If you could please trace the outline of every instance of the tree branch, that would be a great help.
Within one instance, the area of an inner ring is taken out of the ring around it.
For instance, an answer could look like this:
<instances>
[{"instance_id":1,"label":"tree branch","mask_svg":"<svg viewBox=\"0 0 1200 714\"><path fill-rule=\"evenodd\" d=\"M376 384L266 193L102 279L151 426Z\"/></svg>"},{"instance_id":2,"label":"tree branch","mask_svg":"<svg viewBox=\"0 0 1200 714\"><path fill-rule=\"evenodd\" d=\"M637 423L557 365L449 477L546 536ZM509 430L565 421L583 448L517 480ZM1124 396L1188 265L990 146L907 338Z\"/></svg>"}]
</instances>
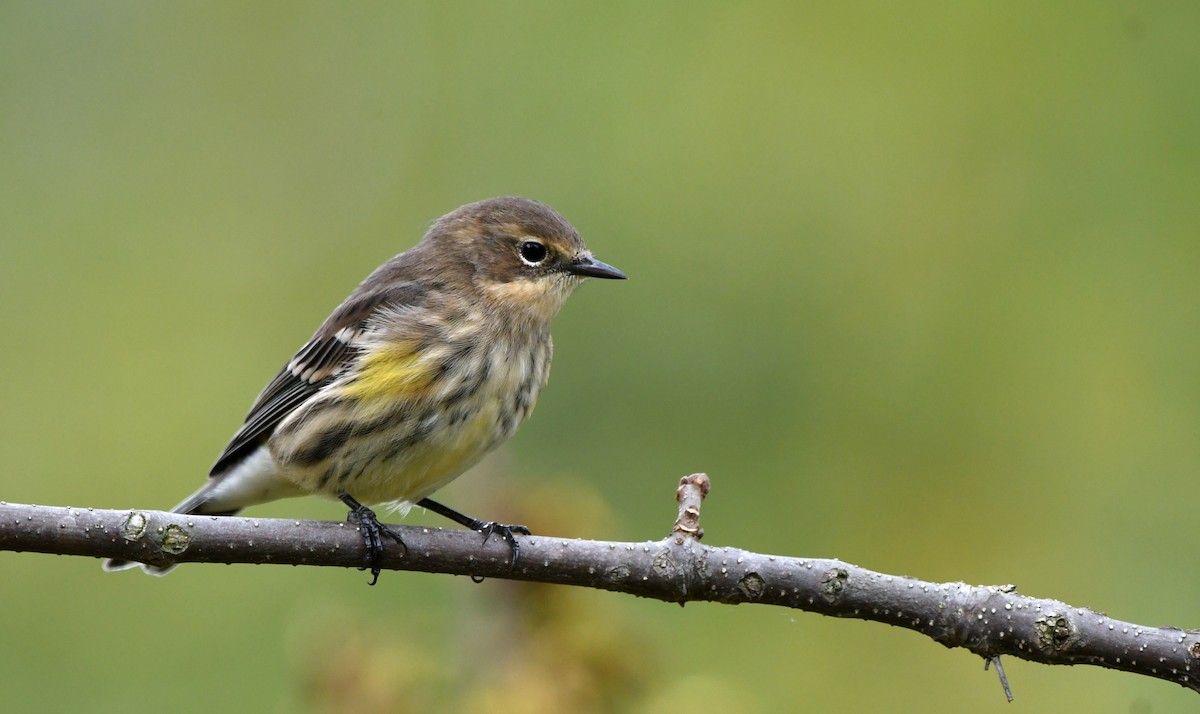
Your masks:
<instances>
[{"instance_id":1,"label":"tree branch","mask_svg":"<svg viewBox=\"0 0 1200 714\"><path fill-rule=\"evenodd\" d=\"M917 631L948 647L963 647L998 665L1000 654L1048 664L1089 664L1164 679L1200 692L1200 631L1126 623L1087 609L1018 594L1014 586L974 586L961 583L935 583L870 571L838 560L774 556L732 548L701 545L700 504L709 489L709 479L700 473L680 480L678 518L669 537L640 543L589 541L537 536L520 537L521 559L511 568L509 546L499 538L481 545L478 532L395 525L407 548L387 547L380 562L382 568L576 585L675 602L704 601L777 605L833 616L877 621ZM0 550L128 559L159 565L189 562L249 563L361 567L364 558L362 537L353 523L183 515L156 511L123 511L0 503Z\"/></svg>"}]
</instances>

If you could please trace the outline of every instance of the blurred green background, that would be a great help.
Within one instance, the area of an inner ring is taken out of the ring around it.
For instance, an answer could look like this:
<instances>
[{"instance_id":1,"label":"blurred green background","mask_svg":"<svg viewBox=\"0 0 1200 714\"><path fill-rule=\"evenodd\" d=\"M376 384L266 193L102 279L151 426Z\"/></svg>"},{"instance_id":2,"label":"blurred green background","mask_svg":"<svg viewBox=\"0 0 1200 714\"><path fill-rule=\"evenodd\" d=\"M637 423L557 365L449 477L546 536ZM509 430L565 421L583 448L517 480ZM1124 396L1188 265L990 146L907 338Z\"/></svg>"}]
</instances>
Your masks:
<instances>
[{"instance_id":1,"label":"blurred green background","mask_svg":"<svg viewBox=\"0 0 1200 714\"><path fill-rule=\"evenodd\" d=\"M260 388L367 271L416 242L429 221L463 203L505 193L536 197L558 208L630 282L586 284L557 319L555 372L535 414L505 450L439 494L441 500L477 515L527 523L538 533L620 540L660 538L672 525L676 479L703 469L715 483L704 513L707 542L787 555L837 557L884 572L1018 588L1145 624L1199 627L1196 511L1200 450L1200 7L1193 3L358 3L7 2L0 4L0 323L3 332L0 500L98 507L168 507L196 488ZM813 710L1194 712L1197 697L1172 684L1104 670L1005 662L1018 702L1009 706L979 658L898 629L765 607L677 606L603 593L391 572L373 589L360 572L311 568L188 566L163 579L102 574L93 560L0 552L0 688L9 711L125 711L150 703L181 711L456 711L475 704L529 711ZM252 515L342 519L341 505L303 498L253 509ZM417 512L407 522L445 524Z\"/></svg>"}]
</instances>

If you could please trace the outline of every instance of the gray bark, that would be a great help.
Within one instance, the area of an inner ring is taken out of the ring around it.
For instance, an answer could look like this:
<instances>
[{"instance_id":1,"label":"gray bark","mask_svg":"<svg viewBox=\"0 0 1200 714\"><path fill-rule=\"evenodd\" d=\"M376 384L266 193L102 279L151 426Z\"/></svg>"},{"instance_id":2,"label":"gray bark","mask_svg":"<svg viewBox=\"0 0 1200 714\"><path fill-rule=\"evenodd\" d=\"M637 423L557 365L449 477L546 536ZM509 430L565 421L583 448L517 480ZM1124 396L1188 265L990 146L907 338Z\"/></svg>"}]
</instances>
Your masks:
<instances>
[{"instance_id":1,"label":"gray bark","mask_svg":"<svg viewBox=\"0 0 1200 714\"><path fill-rule=\"evenodd\" d=\"M478 532L394 525L406 547L388 541L379 565L383 568L563 584L602 589L683 604L690 601L776 605L832 616L878 621L920 632L946 647L963 647L994 663L1001 654L1048 664L1088 664L1160 678L1200 692L1200 631L1139 625L1053 600L1022 596L1012 585L990 586L932 582L875 572L837 560L777 556L700 543L700 502L708 490L708 478L699 474L683 479L677 493L679 518L668 538L640 543L591 541L539 536L520 536L520 561L513 567L509 545L497 537L484 544ZM174 563L243 563L362 567L365 547L354 523L182 515L150 510L125 511L0 503L0 550L135 560L158 565Z\"/></svg>"}]
</instances>

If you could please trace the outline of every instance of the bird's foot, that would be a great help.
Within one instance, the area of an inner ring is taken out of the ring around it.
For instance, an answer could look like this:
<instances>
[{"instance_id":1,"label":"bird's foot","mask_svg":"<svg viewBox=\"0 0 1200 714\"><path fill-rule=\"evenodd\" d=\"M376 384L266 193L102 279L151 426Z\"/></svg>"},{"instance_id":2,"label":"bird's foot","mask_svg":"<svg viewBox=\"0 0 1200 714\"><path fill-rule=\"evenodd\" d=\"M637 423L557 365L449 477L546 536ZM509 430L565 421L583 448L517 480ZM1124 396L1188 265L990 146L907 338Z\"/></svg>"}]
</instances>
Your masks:
<instances>
[{"instance_id":1,"label":"bird's foot","mask_svg":"<svg viewBox=\"0 0 1200 714\"><path fill-rule=\"evenodd\" d=\"M424 498L417 502L417 506L430 510L454 521L467 528L480 532L485 536L483 541L485 545L492 535L496 534L503 538L510 546L512 555L510 568L516 565L519 555L519 545L514 534L531 535L530 529L523 525L508 525L495 522L486 522L463 514L428 498Z\"/></svg>"},{"instance_id":2,"label":"bird's foot","mask_svg":"<svg viewBox=\"0 0 1200 714\"><path fill-rule=\"evenodd\" d=\"M372 577L369 585L375 585L381 572L379 562L384 550L384 536L391 538L407 550L407 548L398 533L379 521L374 511L358 502L348 494L342 492L338 497L351 509L347 517L348 522L357 523L363 538L365 549L364 560L360 570L370 570Z\"/></svg>"},{"instance_id":3,"label":"bird's foot","mask_svg":"<svg viewBox=\"0 0 1200 714\"><path fill-rule=\"evenodd\" d=\"M524 525L504 524L493 522L479 522L475 530L484 534L483 543L486 544L493 534L497 534L509 544L512 553L511 566L515 567L518 560L520 547L514 534L531 535L530 529Z\"/></svg>"}]
</instances>

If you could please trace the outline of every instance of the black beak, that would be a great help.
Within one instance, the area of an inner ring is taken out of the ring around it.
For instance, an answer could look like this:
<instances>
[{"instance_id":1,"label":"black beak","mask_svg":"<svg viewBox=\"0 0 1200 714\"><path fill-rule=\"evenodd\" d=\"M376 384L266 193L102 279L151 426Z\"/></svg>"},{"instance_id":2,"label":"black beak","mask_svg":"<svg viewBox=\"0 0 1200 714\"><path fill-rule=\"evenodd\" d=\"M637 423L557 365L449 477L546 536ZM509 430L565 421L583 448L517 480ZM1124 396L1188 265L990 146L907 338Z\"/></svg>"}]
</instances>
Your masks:
<instances>
[{"instance_id":1,"label":"black beak","mask_svg":"<svg viewBox=\"0 0 1200 714\"><path fill-rule=\"evenodd\" d=\"M579 276L609 279L627 279L626 275L621 271L605 263L590 257L585 257L574 263L566 266L566 272Z\"/></svg>"}]
</instances>

